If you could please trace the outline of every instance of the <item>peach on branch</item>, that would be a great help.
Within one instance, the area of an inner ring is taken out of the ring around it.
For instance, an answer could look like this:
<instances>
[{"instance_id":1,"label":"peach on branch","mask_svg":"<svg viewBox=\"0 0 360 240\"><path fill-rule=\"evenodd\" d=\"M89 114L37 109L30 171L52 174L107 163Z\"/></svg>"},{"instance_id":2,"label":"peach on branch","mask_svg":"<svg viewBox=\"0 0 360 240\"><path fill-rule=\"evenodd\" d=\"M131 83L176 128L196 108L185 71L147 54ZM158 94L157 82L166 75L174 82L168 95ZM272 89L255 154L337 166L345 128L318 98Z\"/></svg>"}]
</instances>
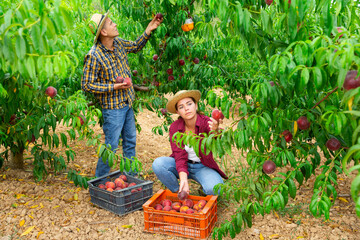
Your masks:
<instances>
[{"instance_id":1,"label":"peach on branch","mask_svg":"<svg viewBox=\"0 0 360 240\"><path fill-rule=\"evenodd\" d=\"M275 163L273 161L269 160L268 160L264 162L263 165L263 171L267 174L271 174L275 171L276 167Z\"/></svg>"},{"instance_id":2,"label":"peach on branch","mask_svg":"<svg viewBox=\"0 0 360 240\"><path fill-rule=\"evenodd\" d=\"M133 70L132 73L133 71L133 76L137 76L138 72L137 70Z\"/></svg>"},{"instance_id":3,"label":"peach on branch","mask_svg":"<svg viewBox=\"0 0 360 240\"><path fill-rule=\"evenodd\" d=\"M352 71L348 71L343 84L344 89L347 90L358 88L360 85L360 76L356 78L358 71L354 70L350 70Z\"/></svg>"},{"instance_id":4,"label":"peach on branch","mask_svg":"<svg viewBox=\"0 0 360 240\"><path fill-rule=\"evenodd\" d=\"M172 75L173 73L173 69L170 68L166 70L166 71L168 75Z\"/></svg>"},{"instance_id":5,"label":"peach on branch","mask_svg":"<svg viewBox=\"0 0 360 240\"><path fill-rule=\"evenodd\" d=\"M163 18L163 14L161 13L157 13L155 17L159 20L161 20Z\"/></svg>"},{"instance_id":6,"label":"peach on branch","mask_svg":"<svg viewBox=\"0 0 360 240\"><path fill-rule=\"evenodd\" d=\"M168 77L168 81L173 81L174 80L174 76L173 75L169 75Z\"/></svg>"},{"instance_id":7,"label":"peach on branch","mask_svg":"<svg viewBox=\"0 0 360 240\"><path fill-rule=\"evenodd\" d=\"M292 140L293 136L289 130L285 130L285 132L284 130L282 134L284 137L286 142L290 142Z\"/></svg>"},{"instance_id":8,"label":"peach on branch","mask_svg":"<svg viewBox=\"0 0 360 240\"><path fill-rule=\"evenodd\" d=\"M326 143L327 148L332 151L334 151L338 150L341 146L341 144L339 140L335 138L330 138L332 139L329 139Z\"/></svg>"},{"instance_id":9,"label":"peach on branch","mask_svg":"<svg viewBox=\"0 0 360 240\"><path fill-rule=\"evenodd\" d=\"M156 54L154 55L153 56L153 60L156 61L158 60L158 55Z\"/></svg>"},{"instance_id":10,"label":"peach on branch","mask_svg":"<svg viewBox=\"0 0 360 240\"><path fill-rule=\"evenodd\" d=\"M185 61L182 59L179 60L179 65L181 66L185 65Z\"/></svg>"},{"instance_id":11,"label":"peach on branch","mask_svg":"<svg viewBox=\"0 0 360 240\"><path fill-rule=\"evenodd\" d=\"M166 110L168 109L162 108L161 111L162 115L166 116L168 111Z\"/></svg>"},{"instance_id":12,"label":"peach on branch","mask_svg":"<svg viewBox=\"0 0 360 240\"><path fill-rule=\"evenodd\" d=\"M200 63L199 62L199 58L195 57L197 58L194 58L193 62L196 64Z\"/></svg>"},{"instance_id":13,"label":"peach on branch","mask_svg":"<svg viewBox=\"0 0 360 240\"><path fill-rule=\"evenodd\" d=\"M78 116L78 117L80 121L81 127L84 123L84 119L83 116Z\"/></svg>"},{"instance_id":14,"label":"peach on branch","mask_svg":"<svg viewBox=\"0 0 360 240\"><path fill-rule=\"evenodd\" d=\"M299 129L303 130L307 130L310 126L310 122L308 120L306 116L303 116L299 117L297 121L297 126L298 124Z\"/></svg>"},{"instance_id":15,"label":"peach on branch","mask_svg":"<svg viewBox=\"0 0 360 240\"><path fill-rule=\"evenodd\" d=\"M47 95L52 98L53 98L55 97L57 93L57 89L51 86L50 86L46 89L45 94Z\"/></svg>"},{"instance_id":16,"label":"peach on branch","mask_svg":"<svg viewBox=\"0 0 360 240\"><path fill-rule=\"evenodd\" d=\"M220 110L216 109L215 108L212 112L212 118L213 118L217 121L221 120L219 119L224 119L224 115L223 114Z\"/></svg>"}]
</instances>

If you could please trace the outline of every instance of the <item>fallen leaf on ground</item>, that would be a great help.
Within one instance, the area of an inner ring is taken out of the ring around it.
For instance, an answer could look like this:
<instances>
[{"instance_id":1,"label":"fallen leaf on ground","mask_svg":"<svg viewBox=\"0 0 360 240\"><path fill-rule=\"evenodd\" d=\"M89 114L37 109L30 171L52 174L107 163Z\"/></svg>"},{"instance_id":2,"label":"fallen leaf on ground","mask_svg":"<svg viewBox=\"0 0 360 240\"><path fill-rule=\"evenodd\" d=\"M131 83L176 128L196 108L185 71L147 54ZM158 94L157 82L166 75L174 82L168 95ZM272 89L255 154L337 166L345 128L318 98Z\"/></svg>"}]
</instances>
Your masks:
<instances>
[{"instance_id":1,"label":"fallen leaf on ground","mask_svg":"<svg viewBox=\"0 0 360 240\"><path fill-rule=\"evenodd\" d=\"M23 236L24 236L30 233L35 227L36 226L32 226L30 227L25 231L20 235Z\"/></svg>"},{"instance_id":2,"label":"fallen leaf on ground","mask_svg":"<svg viewBox=\"0 0 360 240\"><path fill-rule=\"evenodd\" d=\"M131 228L133 226L131 225L122 225L123 228Z\"/></svg>"}]
</instances>

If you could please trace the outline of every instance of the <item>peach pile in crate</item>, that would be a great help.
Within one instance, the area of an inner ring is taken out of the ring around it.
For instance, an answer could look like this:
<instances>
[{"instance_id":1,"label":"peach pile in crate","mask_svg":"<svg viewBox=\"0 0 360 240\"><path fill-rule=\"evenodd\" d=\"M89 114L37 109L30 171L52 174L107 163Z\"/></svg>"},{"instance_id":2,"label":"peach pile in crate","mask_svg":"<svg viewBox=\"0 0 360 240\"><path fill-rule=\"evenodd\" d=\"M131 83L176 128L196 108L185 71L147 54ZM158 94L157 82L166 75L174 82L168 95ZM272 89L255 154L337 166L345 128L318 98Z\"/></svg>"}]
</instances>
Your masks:
<instances>
[{"instance_id":1,"label":"peach pile in crate","mask_svg":"<svg viewBox=\"0 0 360 240\"><path fill-rule=\"evenodd\" d=\"M199 201L195 203L190 199L186 199L172 202L171 200L167 199L163 199L162 201L154 206L154 209L157 210L173 212L177 212L189 214L198 213L200 213L207 203L207 201L203 200L199 200Z\"/></svg>"},{"instance_id":2,"label":"peach pile in crate","mask_svg":"<svg viewBox=\"0 0 360 240\"><path fill-rule=\"evenodd\" d=\"M104 184L99 184L98 187L102 189L104 189L111 192L114 191L125 189L129 187L136 186L137 184L133 182L128 184L126 175L121 175L113 181L108 181ZM141 191L143 189L140 187L131 190L132 193L135 192Z\"/></svg>"}]
</instances>

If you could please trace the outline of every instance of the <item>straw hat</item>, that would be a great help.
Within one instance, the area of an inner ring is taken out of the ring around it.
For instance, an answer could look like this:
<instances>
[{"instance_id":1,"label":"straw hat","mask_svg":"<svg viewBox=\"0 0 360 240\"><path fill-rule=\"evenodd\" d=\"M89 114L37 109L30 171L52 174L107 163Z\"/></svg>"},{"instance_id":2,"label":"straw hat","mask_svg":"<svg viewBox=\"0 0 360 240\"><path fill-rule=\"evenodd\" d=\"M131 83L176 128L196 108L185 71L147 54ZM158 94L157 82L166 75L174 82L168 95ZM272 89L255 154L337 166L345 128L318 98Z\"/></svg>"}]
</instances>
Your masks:
<instances>
[{"instance_id":1,"label":"straw hat","mask_svg":"<svg viewBox=\"0 0 360 240\"><path fill-rule=\"evenodd\" d=\"M93 14L90 21L89 26L92 32L95 35L94 42L95 45L105 22L109 14L109 12L108 11L105 15L96 13L97 14Z\"/></svg>"},{"instance_id":2,"label":"straw hat","mask_svg":"<svg viewBox=\"0 0 360 240\"><path fill-rule=\"evenodd\" d=\"M192 97L197 103L200 99L201 95L200 91L196 90L182 90L178 92L167 102L166 109L171 113L176 113L176 109L175 107L179 100L190 97Z\"/></svg>"}]
</instances>

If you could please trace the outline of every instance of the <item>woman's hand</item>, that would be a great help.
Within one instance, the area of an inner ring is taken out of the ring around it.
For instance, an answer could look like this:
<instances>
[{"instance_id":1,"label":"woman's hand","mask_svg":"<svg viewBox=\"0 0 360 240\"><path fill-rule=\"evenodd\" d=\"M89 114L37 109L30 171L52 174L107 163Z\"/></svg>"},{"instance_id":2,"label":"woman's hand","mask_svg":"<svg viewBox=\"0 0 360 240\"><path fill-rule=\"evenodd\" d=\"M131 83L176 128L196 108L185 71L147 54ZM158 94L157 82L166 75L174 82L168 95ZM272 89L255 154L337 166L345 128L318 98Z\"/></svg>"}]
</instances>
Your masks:
<instances>
[{"instance_id":1,"label":"woman's hand","mask_svg":"<svg viewBox=\"0 0 360 240\"><path fill-rule=\"evenodd\" d=\"M179 192L183 191L187 192L188 196L189 194L189 186L188 182L187 173L183 172L180 172L179 175L180 181Z\"/></svg>"},{"instance_id":2,"label":"woman's hand","mask_svg":"<svg viewBox=\"0 0 360 240\"><path fill-rule=\"evenodd\" d=\"M115 83L114 86L114 90L125 89L130 88L132 85L132 83L128 85L129 84L123 83Z\"/></svg>"},{"instance_id":3,"label":"woman's hand","mask_svg":"<svg viewBox=\"0 0 360 240\"><path fill-rule=\"evenodd\" d=\"M219 128L220 123L222 123L222 122L221 118L219 121L216 121L214 118L210 117L210 120L212 121L208 121L210 130L213 131L217 131Z\"/></svg>"}]
</instances>

